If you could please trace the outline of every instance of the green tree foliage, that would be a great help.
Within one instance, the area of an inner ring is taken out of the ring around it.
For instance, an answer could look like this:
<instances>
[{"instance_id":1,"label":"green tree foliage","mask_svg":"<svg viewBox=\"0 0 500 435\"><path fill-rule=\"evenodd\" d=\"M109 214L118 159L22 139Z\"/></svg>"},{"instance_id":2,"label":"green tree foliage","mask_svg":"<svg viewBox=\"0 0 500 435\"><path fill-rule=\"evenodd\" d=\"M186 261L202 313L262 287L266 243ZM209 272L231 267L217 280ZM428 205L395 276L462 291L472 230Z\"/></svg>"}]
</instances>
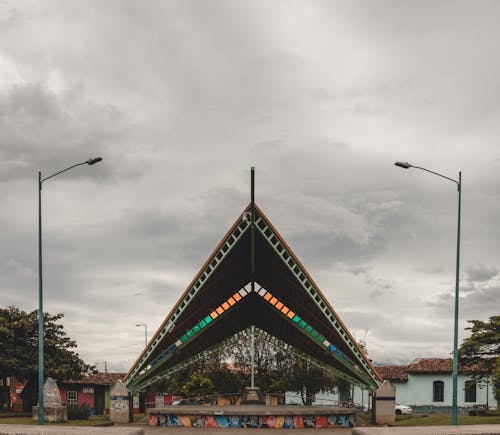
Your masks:
<instances>
[{"instance_id":1,"label":"green tree foliage","mask_svg":"<svg viewBox=\"0 0 500 435\"><path fill-rule=\"evenodd\" d=\"M306 361L291 351L291 347L283 342L277 343L267 334L261 330L255 330L255 385L260 387L263 392L279 394L282 400L285 391L295 391L301 394L304 402L310 404L313 395L321 391L332 391L336 389L343 391L340 387L349 392L349 386L327 371L310 362ZM212 381L215 391L219 394L228 394L241 393L246 386L250 386L251 370L251 336L248 330L247 334L241 333L237 341L220 352L206 359L202 359L181 371L177 372L157 386L156 390L186 397L190 397L185 389L186 379L199 379L200 374Z\"/></svg>"},{"instance_id":2,"label":"green tree foliage","mask_svg":"<svg viewBox=\"0 0 500 435\"><path fill-rule=\"evenodd\" d=\"M0 379L5 387L7 377L14 377L19 380L27 380L28 384L24 392L24 399L36 398L37 394L38 362L38 310L26 312L11 306L6 308L0 308ZM67 379L77 379L83 373L91 369L89 365L85 364L73 349L77 346L75 341L70 339L59 322L63 319L63 314L52 315L44 312L44 325L45 337L44 344L45 376L58 380Z\"/></svg>"},{"instance_id":3,"label":"green tree foliage","mask_svg":"<svg viewBox=\"0 0 500 435\"><path fill-rule=\"evenodd\" d=\"M188 381L183 384L182 388L182 392L184 397L193 398L198 398L202 399L217 393L214 385L212 381L201 372L197 371L192 374Z\"/></svg>"},{"instance_id":4,"label":"green tree foliage","mask_svg":"<svg viewBox=\"0 0 500 435\"><path fill-rule=\"evenodd\" d=\"M320 392L333 391L338 383L337 378L327 371L308 361L300 358L295 358L290 366L288 371L285 372L286 376L283 380L287 385L289 390L300 392L303 405L311 405L314 395Z\"/></svg>"},{"instance_id":5,"label":"green tree foliage","mask_svg":"<svg viewBox=\"0 0 500 435\"><path fill-rule=\"evenodd\" d=\"M500 401L500 316L491 316L488 322L474 320L468 321L472 326L465 328L471 332L471 336L464 340L459 350L460 362L469 367L474 371L474 375L478 380L482 380L490 376L495 387L495 397Z\"/></svg>"}]
</instances>

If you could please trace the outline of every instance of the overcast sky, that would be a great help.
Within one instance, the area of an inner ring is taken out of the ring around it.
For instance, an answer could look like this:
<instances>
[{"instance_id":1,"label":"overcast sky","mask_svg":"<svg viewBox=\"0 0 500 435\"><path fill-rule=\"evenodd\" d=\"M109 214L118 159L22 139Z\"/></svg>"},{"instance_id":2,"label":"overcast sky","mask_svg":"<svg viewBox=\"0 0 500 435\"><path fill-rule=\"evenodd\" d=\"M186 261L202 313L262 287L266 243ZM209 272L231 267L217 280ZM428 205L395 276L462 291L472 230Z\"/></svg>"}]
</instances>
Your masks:
<instances>
[{"instance_id":1,"label":"overcast sky","mask_svg":"<svg viewBox=\"0 0 500 435\"><path fill-rule=\"evenodd\" d=\"M394 167L398 159L456 178L463 172L460 340L466 335L467 320L499 315L500 295L500 144L500 3L496 1L329 1L285 0L162 1L0 0L0 306L14 305L30 311L38 308L37 187L39 170L46 176L97 155L104 160L95 166L82 166L43 183L44 309L52 313L63 312L66 332L77 341L81 357L103 369L127 371L144 346L144 322L150 337L249 200L250 166L256 166L256 201L284 237L356 338L366 340L370 357L377 362L406 363L418 357L449 357L452 351L454 289L458 195L455 184L422 171Z\"/></svg>"}]
</instances>

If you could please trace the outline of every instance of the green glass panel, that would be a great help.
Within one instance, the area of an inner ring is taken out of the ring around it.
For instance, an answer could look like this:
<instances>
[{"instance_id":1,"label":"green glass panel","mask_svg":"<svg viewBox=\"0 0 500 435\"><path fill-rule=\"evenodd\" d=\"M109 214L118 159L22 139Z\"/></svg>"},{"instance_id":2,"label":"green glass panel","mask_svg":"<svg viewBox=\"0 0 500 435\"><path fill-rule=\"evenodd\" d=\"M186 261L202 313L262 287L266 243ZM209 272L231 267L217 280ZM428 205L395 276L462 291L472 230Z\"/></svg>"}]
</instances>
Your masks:
<instances>
[{"instance_id":1,"label":"green glass panel","mask_svg":"<svg viewBox=\"0 0 500 435\"><path fill-rule=\"evenodd\" d=\"M297 315L295 315L293 319L292 318L293 322L297 323L300 322L301 318Z\"/></svg>"},{"instance_id":2,"label":"green glass panel","mask_svg":"<svg viewBox=\"0 0 500 435\"><path fill-rule=\"evenodd\" d=\"M301 320L299 323L299 324L301 328L305 328L307 324L305 321Z\"/></svg>"},{"instance_id":3,"label":"green glass panel","mask_svg":"<svg viewBox=\"0 0 500 435\"><path fill-rule=\"evenodd\" d=\"M317 339L321 344L325 339L322 335L318 335Z\"/></svg>"},{"instance_id":4,"label":"green glass panel","mask_svg":"<svg viewBox=\"0 0 500 435\"><path fill-rule=\"evenodd\" d=\"M194 333L193 334L193 330L188 330L190 331L186 331L188 332L186 333L188 337L192 337Z\"/></svg>"},{"instance_id":5,"label":"green glass panel","mask_svg":"<svg viewBox=\"0 0 500 435\"><path fill-rule=\"evenodd\" d=\"M203 328L207 325L206 321L204 320L202 320L199 324L200 327Z\"/></svg>"},{"instance_id":6,"label":"green glass panel","mask_svg":"<svg viewBox=\"0 0 500 435\"><path fill-rule=\"evenodd\" d=\"M189 339L187 335L183 335L181 338L181 341L184 342L188 341L188 339Z\"/></svg>"},{"instance_id":7,"label":"green glass panel","mask_svg":"<svg viewBox=\"0 0 500 435\"><path fill-rule=\"evenodd\" d=\"M209 315L205 317L204 321L208 324L212 322L213 320L211 316Z\"/></svg>"},{"instance_id":8,"label":"green glass panel","mask_svg":"<svg viewBox=\"0 0 500 435\"><path fill-rule=\"evenodd\" d=\"M200 330L201 329L199 325L195 325L193 329L194 333L198 333Z\"/></svg>"},{"instance_id":9,"label":"green glass panel","mask_svg":"<svg viewBox=\"0 0 500 435\"><path fill-rule=\"evenodd\" d=\"M309 325L307 325L305 329L306 329L307 332L311 333L312 331L312 327Z\"/></svg>"},{"instance_id":10,"label":"green glass panel","mask_svg":"<svg viewBox=\"0 0 500 435\"><path fill-rule=\"evenodd\" d=\"M318 336L318 332L315 330L312 331L312 336L316 338Z\"/></svg>"}]
</instances>

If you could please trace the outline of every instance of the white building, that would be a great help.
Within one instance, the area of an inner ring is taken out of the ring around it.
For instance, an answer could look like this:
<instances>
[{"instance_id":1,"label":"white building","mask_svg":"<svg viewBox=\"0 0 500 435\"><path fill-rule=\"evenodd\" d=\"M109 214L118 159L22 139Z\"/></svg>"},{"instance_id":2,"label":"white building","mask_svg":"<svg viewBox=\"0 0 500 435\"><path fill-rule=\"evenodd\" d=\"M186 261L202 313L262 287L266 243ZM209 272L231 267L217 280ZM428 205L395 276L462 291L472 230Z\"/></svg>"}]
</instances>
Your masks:
<instances>
[{"instance_id":1,"label":"white building","mask_svg":"<svg viewBox=\"0 0 500 435\"><path fill-rule=\"evenodd\" d=\"M375 368L383 378L392 382L396 388L396 401L401 404L409 405L417 411L428 412L448 412L452 405L452 359L428 358L420 358L405 366L381 366ZM476 405L487 405L491 408L497 408L497 402L494 397L493 390L487 382L476 383L470 372L459 368L457 395L458 406L464 410Z\"/></svg>"}]
</instances>

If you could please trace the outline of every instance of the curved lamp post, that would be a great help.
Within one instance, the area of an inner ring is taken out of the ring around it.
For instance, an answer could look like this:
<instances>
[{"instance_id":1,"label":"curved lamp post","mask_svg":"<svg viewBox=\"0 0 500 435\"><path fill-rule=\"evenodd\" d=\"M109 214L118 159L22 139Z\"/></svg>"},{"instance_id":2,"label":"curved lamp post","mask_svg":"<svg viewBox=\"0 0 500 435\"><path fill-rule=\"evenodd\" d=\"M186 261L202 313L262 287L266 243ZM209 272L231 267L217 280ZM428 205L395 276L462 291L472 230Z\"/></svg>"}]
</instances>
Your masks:
<instances>
[{"instance_id":1,"label":"curved lamp post","mask_svg":"<svg viewBox=\"0 0 500 435\"><path fill-rule=\"evenodd\" d=\"M42 272L42 227L41 204L41 199L42 183L47 180L71 169L78 166L87 164L92 165L101 161L102 157L97 157L71 166L42 179L42 175L39 170L38 189L38 197L39 201L38 214L38 230L39 252L39 309L38 313L39 317L38 322L39 344L38 373L38 402L39 407L38 412L38 425L44 425L44 400L43 395L44 373L44 326L43 322L44 318L43 313L43 295Z\"/></svg>"},{"instance_id":2,"label":"curved lamp post","mask_svg":"<svg viewBox=\"0 0 500 435\"><path fill-rule=\"evenodd\" d=\"M136 324L136 327L144 326L145 340L145 347L147 347L147 324L143 323L139 323L141 324Z\"/></svg>"},{"instance_id":3,"label":"curved lamp post","mask_svg":"<svg viewBox=\"0 0 500 435\"><path fill-rule=\"evenodd\" d=\"M456 264L455 298L454 317L454 331L453 354L453 359L452 380L453 384L452 401L452 425L457 425L457 413L458 409L457 402L458 364L458 324L459 302L459 275L460 253L460 238L461 216L461 193L462 189L461 170L459 173L458 181L422 167L412 165L407 162L396 162L395 165L405 169L413 168L422 170L446 179L457 184L458 194L458 214L457 237Z\"/></svg>"}]
</instances>

